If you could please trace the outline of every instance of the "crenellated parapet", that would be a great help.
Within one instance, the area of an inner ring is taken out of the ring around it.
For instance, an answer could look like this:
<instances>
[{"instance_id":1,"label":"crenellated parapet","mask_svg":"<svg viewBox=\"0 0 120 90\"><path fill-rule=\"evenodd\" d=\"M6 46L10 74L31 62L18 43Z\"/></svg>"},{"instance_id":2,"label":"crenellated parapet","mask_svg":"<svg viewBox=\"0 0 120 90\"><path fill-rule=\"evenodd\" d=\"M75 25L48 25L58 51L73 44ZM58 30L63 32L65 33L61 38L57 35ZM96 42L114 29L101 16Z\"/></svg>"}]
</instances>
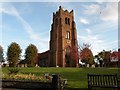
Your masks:
<instances>
[{"instance_id":1,"label":"crenellated parapet","mask_svg":"<svg viewBox=\"0 0 120 90\"><path fill-rule=\"evenodd\" d=\"M53 13L53 17L55 17L61 14L65 14L68 15L73 16L74 11L72 10L70 11L66 10L62 10L64 9L60 6L59 5L59 10L58 11Z\"/></svg>"}]
</instances>

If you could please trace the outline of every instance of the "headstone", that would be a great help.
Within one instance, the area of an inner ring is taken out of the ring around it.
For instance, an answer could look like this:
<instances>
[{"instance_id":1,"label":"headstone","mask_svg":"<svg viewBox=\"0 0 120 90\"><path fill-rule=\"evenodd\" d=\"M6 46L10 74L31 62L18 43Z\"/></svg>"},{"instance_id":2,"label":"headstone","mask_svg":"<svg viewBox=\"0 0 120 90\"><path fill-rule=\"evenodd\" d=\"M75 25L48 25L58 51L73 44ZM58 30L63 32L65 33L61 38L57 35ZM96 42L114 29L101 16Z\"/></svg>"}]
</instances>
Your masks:
<instances>
[{"instance_id":1,"label":"headstone","mask_svg":"<svg viewBox=\"0 0 120 90\"><path fill-rule=\"evenodd\" d=\"M89 64L87 64L87 67L89 67Z\"/></svg>"},{"instance_id":2,"label":"headstone","mask_svg":"<svg viewBox=\"0 0 120 90\"><path fill-rule=\"evenodd\" d=\"M92 68L95 68L95 65L93 63Z\"/></svg>"}]
</instances>

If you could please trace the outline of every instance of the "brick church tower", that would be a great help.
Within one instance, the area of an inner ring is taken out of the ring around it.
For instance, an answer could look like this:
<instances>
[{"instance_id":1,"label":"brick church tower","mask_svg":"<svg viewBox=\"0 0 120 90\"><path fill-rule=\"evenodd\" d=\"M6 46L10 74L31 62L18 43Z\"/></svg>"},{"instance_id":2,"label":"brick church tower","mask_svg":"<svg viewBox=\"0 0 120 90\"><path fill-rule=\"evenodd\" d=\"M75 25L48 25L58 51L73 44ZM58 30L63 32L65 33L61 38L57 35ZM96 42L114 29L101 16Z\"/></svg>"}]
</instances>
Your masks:
<instances>
[{"instance_id":1,"label":"brick church tower","mask_svg":"<svg viewBox=\"0 0 120 90\"><path fill-rule=\"evenodd\" d=\"M76 46L76 48L78 44L77 43L77 39L76 28L74 20L73 10L69 12L70 11L65 10L65 12L60 5L59 7L59 10L55 13L53 13L53 22L51 26L50 37L50 50L49 54L50 52L49 61L49 65L53 67L59 66L60 67L69 67L74 66L75 68L76 64L76 63L69 58L70 56L69 57L70 53L70 48L73 48L71 47Z\"/></svg>"}]
</instances>

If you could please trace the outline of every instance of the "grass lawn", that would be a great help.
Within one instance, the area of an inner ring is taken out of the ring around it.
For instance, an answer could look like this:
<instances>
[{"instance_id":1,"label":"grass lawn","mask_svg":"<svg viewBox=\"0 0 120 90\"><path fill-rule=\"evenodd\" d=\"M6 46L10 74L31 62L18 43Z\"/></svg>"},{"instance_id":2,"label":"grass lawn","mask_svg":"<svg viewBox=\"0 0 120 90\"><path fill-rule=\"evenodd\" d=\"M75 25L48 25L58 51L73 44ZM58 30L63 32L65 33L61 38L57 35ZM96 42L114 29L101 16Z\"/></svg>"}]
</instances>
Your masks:
<instances>
[{"instance_id":1,"label":"grass lawn","mask_svg":"<svg viewBox=\"0 0 120 90\"><path fill-rule=\"evenodd\" d=\"M62 78L64 78L68 80L68 85L66 87L70 89L71 87L73 90L78 89L86 89L87 87L87 75L88 73L97 74L120 74L120 73L117 73L120 71L120 67L119 69L117 68L51 68L53 67L49 68L44 68L41 67L37 68L20 68L20 73L32 73L36 75L42 75L47 72L51 74L60 74ZM4 73L8 73L8 68L2 68L2 72Z\"/></svg>"}]
</instances>

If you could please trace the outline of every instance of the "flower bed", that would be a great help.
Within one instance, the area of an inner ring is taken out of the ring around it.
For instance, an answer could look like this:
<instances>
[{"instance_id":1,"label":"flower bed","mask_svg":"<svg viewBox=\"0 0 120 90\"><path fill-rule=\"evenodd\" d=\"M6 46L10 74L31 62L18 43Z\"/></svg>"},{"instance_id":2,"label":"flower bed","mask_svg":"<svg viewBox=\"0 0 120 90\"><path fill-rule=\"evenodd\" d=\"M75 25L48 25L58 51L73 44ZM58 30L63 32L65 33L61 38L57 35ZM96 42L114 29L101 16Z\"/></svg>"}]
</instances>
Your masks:
<instances>
[{"instance_id":1,"label":"flower bed","mask_svg":"<svg viewBox=\"0 0 120 90\"><path fill-rule=\"evenodd\" d=\"M27 89L41 88L45 88L43 89L48 88L50 89L51 87L52 89L51 84L52 80L49 80L47 79L43 76L37 76L33 74L9 74L11 75L7 74L2 74L2 87L5 88L12 88Z\"/></svg>"},{"instance_id":2,"label":"flower bed","mask_svg":"<svg viewBox=\"0 0 120 90\"><path fill-rule=\"evenodd\" d=\"M9 74L11 75L7 74L2 74L2 79L5 80L15 80L20 81L18 80L25 81L23 80L28 81L37 81L48 82L52 80L52 77L51 77L48 79L47 79L43 76L37 76L33 74Z\"/></svg>"},{"instance_id":3,"label":"flower bed","mask_svg":"<svg viewBox=\"0 0 120 90\"><path fill-rule=\"evenodd\" d=\"M43 90L48 89L46 90L50 89L49 90L51 89L52 90L56 88L60 88L59 89L60 90L64 90L63 89L65 85L64 80L61 80L58 75L54 75L53 79L52 76L49 76L49 79L47 76L47 78L44 76L37 76L33 74L9 74L11 75L7 74L3 74L2 77L2 87L5 88L12 88L27 89L45 89ZM56 76L58 77L56 80ZM56 89L57 90L58 90L58 89Z\"/></svg>"}]
</instances>

